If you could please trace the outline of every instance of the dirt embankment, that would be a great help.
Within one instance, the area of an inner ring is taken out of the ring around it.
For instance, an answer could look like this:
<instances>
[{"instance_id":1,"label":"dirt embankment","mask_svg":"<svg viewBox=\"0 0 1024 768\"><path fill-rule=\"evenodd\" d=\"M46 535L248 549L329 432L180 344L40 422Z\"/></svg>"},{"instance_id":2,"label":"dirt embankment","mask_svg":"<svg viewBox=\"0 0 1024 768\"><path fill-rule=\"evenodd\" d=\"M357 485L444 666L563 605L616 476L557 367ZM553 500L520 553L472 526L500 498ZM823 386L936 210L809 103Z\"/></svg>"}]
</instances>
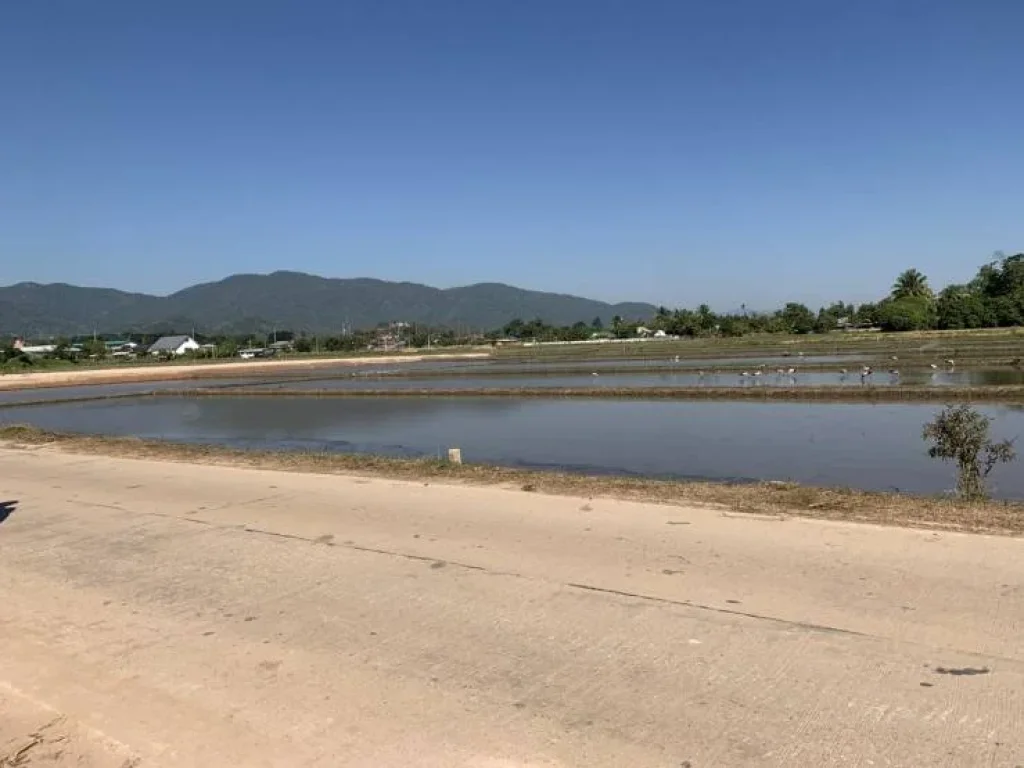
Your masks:
<instances>
[{"instance_id":1,"label":"dirt embankment","mask_svg":"<svg viewBox=\"0 0 1024 768\"><path fill-rule=\"evenodd\" d=\"M405 363L435 360L479 359L488 357L487 352L444 355L404 355L337 358L307 358L255 361L241 361L186 364L152 365L48 371L8 374L0 376L0 390L39 388L135 382L182 380L208 378L239 378L251 375L263 375L322 367L329 367Z\"/></svg>"},{"instance_id":2,"label":"dirt embankment","mask_svg":"<svg viewBox=\"0 0 1024 768\"><path fill-rule=\"evenodd\" d=\"M218 445L195 445L124 437L71 435L49 432L28 426L0 426L0 447L48 448L76 454L124 458L140 458L214 466L319 474L349 475L519 489L529 492L676 505L709 504L745 513L765 514L780 518L795 517L1007 535L1024 535L1024 503L993 500L968 502L949 497L932 497L851 489L808 486L787 482L734 483L607 476L528 470L475 463L455 464L440 460L396 458L370 455L238 450Z\"/></svg>"}]
</instances>

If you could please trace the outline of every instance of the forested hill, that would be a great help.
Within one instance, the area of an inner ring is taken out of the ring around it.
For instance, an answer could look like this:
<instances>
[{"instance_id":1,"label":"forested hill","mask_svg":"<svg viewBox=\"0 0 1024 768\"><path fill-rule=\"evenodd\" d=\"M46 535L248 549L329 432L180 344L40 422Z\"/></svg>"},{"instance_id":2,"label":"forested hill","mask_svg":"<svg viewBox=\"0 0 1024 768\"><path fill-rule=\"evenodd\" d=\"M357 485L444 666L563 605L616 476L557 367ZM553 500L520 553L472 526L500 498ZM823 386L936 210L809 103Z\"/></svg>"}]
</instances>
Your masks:
<instances>
[{"instance_id":1,"label":"forested hill","mask_svg":"<svg viewBox=\"0 0 1024 768\"><path fill-rule=\"evenodd\" d=\"M643 303L612 304L575 296L525 290L502 284L487 283L449 289L371 279L331 279L295 272L277 272L267 275L235 275L217 282L196 285L165 297L59 284L22 283L0 289L0 333L33 337L90 333L186 331L193 327L205 333L249 333L277 328L303 332L337 332L344 326L355 329L395 321L480 330L496 329L516 318L540 318L554 325L567 325L600 317L607 325L614 316L643 321L655 314L655 306Z\"/></svg>"}]
</instances>

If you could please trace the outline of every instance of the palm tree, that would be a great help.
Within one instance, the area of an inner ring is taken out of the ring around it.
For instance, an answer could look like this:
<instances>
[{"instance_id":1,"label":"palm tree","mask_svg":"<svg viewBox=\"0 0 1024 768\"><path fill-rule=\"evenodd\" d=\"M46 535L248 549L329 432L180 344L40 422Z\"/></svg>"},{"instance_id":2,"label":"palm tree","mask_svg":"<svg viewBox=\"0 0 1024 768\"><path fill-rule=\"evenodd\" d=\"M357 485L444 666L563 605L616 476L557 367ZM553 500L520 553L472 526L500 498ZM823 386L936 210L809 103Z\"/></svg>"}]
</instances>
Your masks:
<instances>
[{"instance_id":1,"label":"palm tree","mask_svg":"<svg viewBox=\"0 0 1024 768\"><path fill-rule=\"evenodd\" d=\"M898 299L907 297L932 296L932 292L927 283L927 277L916 269L909 269L900 274L893 285L891 295L893 299Z\"/></svg>"}]
</instances>

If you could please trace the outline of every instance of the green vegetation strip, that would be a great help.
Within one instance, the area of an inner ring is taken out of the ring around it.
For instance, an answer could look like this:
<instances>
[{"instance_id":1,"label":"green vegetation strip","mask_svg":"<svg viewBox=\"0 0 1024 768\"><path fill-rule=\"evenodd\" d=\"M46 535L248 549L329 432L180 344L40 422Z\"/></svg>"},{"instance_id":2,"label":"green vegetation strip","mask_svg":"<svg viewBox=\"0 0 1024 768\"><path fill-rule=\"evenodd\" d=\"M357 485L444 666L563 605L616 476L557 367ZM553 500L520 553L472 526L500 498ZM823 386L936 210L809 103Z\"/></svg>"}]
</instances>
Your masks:
<instances>
[{"instance_id":1,"label":"green vegetation strip","mask_svg":"<svg viewBox=\"0 0 1024 768\"><path fill-rule=\"evenodd\" d=\"M281 389L247 388L164 390L151 393L154 397L245 397L368 398L428 397L435 398L501 398L687 400L763 401L910 402L1024 402L1024 386L946 387L904 386L846 386L788 387L765 385L766 386L706 387L565 388L553 387L448 389Z\"/></svg>"},{"instance_id":2,"label":"green vegetation strip","mask_svg":"<svg viewBox=\"0 0 1024 768\"><path fill-rule=\"evenodd\" d=\"M995 331L943 331L891 334L869 333L842 333L790 335L765 334L738 338L696 338L614 341L580 344L507 345L496 348L492 356L497 360L512 362L638 358L661 359L678 355L683 359L695 360L712 357L767 357L790 356L796 360L799 354L836 356L853 355L876 360L896 354L903 360L912 358L917 364L940 363L949 357L961 362L981 359L1007 363L1024 356L1024 329L1012 328Z\"/></svg>"},{"instance_id":3,"label":"green vegetation strip","mask_svg":"<svg viewBox=\"0 0 1024 768\"><path fill-rule=\"evenodd\" d=\"M612 498L680 506L705 505L709 514L727 514L731 511L889 525L1015 535L1024 534L1024 503L983 501L965 502L956 499L861 491L842 488L821 488L781 482L739 484L693 481L678 481L523 470L476 464L456 465L432 459L400 459L366 455L332 454L320 452L254 452L207 445L192 445L128 438L78 436L48 432L31 427L15 426L0 428L0 438L8 447L45 446L73 453L117 457L324 474L376 476L414 481L498 486L519 491L592 498Z\"/></svg>"}]
</instances>

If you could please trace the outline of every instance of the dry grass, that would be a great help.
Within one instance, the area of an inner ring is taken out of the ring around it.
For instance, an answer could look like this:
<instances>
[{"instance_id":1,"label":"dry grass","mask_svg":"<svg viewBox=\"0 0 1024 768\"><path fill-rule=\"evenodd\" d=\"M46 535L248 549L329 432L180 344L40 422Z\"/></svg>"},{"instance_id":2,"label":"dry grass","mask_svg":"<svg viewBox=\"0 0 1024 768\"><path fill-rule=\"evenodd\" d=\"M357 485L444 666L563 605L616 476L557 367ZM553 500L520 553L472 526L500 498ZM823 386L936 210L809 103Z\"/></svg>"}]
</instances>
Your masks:
<instances>
[{"instance_id":1,"label":"dry grass","mask_svg":"<svg viewBox=\"0 0 1024 768\"><path fill-rule=\"evenodd\" d=\"M709 505L724 510L762 514L1009 535L1024 535L1024 503L990 501L966 503L953 499L806 486L792 483L771 482L748 484L663 480L532 471L473 464L455 465L435 460L410 460L375 456L298 452L261 452L125 438L73 436L42 431L33 427L15 426L0 429L0 438L9 446L48 446L67 452L144 459L322 474L370 475L409 480L498 486L546 494L623 499L679 505Z\"/></svg>"}]
</instances>

